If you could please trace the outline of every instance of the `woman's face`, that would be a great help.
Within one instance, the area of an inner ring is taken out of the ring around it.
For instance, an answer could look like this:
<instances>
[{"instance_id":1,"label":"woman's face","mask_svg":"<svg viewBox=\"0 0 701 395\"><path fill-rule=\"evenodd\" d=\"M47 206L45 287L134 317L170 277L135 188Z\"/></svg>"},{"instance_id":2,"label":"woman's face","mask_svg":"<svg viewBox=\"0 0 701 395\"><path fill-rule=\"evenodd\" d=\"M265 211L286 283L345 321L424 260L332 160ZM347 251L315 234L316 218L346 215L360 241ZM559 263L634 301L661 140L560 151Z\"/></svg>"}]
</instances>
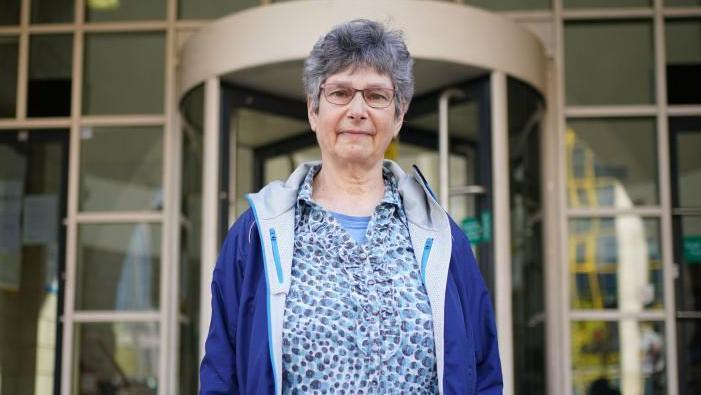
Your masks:
<instances>
[{"instance_id":1,"label":"woman's face","mask_svg":"<svg viewBox=\"0 0 701 395\"><path fill-rule=\"evenodd\" d=\"M373 108L366 103L360 92L356 92L350 102L345 105L334 104L329 102L322 93L319 98L319 111L315 113L308 102L308 113L311 129L316 133L322 156L322 161L330 160L335 162L356 164L370 168L383 160L384 153L393 137L397 135L402 124L403 114L395 118L395 104L393 100L386 108ZM376 87L394 89L390 78L386 75L377 73L374 69L367 67L359 67L352 70L346 70L332 75L325 80L324 85L336 84L358 89L364 89Z\"/></svg>"}]
</instances>

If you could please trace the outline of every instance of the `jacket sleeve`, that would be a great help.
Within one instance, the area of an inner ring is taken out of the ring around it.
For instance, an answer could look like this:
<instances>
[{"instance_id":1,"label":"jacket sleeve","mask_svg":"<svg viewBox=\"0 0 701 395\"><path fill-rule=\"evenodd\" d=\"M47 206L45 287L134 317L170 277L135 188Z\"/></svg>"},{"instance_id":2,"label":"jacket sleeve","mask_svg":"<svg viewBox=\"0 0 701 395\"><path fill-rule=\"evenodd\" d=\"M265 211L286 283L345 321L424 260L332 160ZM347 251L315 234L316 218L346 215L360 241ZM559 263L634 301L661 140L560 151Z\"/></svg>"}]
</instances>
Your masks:
<instances>
[{"instance_id":1,"label":"jacket sleeve","mask_svg":"<svg viewBox=\"0 0 701 395\"><path fill-rule=\"evenodd\" d=\"M236 353L235 344L240 294L242 279L242 268L246 258L247 250L246 224L253 224L250 215L243 214L230 230L224 243L214 269L211 287L211 308L212 312L209 330L205 345L205 353L200 368L200 395L229 394L239 394L236 373Z\"/></svg>"},{"instance_id":2,"label":"jacket sleeve","mask_svg":"<svg viewBox=\"0 0 701 395\"><path fill-rule=\"evenodd\" d=\"M456 223L451 220L452 232L457 254L464 257L466 265L460 265L465 269L468 280L467 286L469 294L466 299L469 306L468 311L464 319L472 329L474 345L476 369L475 384L475 393L479 395L501 395L503 391L503 382L499 352L495 318L490 296L481 274L468 239Z\"/></svg>"},{"instance_id":3,"label":"jacket sleeve","mask_svg":"<svg viewBox=\"0 0 701 395\"><path fill-rule=\"evenodd\" d=\"M503 385L494 314L489 294L480 276L481 288L479 300L477 319L475 329L475 336L478 340L476 350L476 393L482 395L501 395L503 391Z\"/></svg>"}]
</instances>

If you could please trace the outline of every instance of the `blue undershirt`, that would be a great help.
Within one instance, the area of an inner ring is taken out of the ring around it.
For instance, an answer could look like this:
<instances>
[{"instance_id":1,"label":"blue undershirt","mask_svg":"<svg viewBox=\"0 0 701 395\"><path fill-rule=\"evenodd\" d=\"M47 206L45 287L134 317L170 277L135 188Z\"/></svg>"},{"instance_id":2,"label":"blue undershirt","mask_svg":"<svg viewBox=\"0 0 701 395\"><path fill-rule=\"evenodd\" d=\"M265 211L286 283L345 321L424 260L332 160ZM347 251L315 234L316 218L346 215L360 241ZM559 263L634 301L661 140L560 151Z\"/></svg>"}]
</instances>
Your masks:
<instances>
[{"instance_id":1,"label":"blue undershirt","mask_svg":"<svg viewBox=\"0 0 701 395\"><path fill-rule=\"evenodd\" d=\"M360 245L364 244L366 237L366 233L371 217L369 216L351 216L335 212L329 212L334 218L356 241Z\"/></svg>"}]
</instances>

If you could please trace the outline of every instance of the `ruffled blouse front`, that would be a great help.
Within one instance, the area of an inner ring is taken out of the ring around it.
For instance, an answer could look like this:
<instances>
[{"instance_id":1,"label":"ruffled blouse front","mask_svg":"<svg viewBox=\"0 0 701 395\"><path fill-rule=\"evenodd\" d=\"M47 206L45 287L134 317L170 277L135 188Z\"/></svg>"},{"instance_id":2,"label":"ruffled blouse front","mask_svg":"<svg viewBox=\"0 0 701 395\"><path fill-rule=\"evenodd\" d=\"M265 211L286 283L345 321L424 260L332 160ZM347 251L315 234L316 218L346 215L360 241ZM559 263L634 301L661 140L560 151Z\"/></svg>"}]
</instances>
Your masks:
<instances>
[{"instance_id":1,"label":"ruffled blouse front","mask_svg":"<svg viewBox=\"0 0 701 395\"><path fill-rule=\"evenodd\" d=\"M366 231L365 243L359 244L327 211L312 200L312 181L321 166L310 169L299 191L295 219L295 241L290 288L286 303L283 331L283 393L436 394L438 390L431 310L411 243L400 196L393 175L384 171L385 195L373 213Z\"/></svg>"}]
</instances>

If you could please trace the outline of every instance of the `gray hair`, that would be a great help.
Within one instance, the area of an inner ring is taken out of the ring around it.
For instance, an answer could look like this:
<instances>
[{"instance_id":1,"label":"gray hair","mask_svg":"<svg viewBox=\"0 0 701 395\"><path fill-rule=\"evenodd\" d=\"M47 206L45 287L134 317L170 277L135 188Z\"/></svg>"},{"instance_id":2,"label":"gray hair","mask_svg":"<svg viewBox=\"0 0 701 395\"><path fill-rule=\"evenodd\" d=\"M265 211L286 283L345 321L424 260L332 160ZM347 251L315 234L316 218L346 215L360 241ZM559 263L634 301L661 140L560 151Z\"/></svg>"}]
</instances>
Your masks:
<instances>
[{"instance_id":1,"label":"gray hair","mask_svg":"<svg viewBox=\"0 0 701 395\"><path fill-rule=\"evenodd\" d=\"M364 19L357 19L336 26L317 41L304 64L303 77L303 82L306 94L310 101L314 112L318 112L321 85L329 76L347 69L363 66L371 67L380 74L385 74L391 79L395 93L395 116L399 116L408 106L412 98L414 87L412 69L413 61L404 41L402 32L398 30L389 30L380 23Z\"/></svg>"}]
</instances>

